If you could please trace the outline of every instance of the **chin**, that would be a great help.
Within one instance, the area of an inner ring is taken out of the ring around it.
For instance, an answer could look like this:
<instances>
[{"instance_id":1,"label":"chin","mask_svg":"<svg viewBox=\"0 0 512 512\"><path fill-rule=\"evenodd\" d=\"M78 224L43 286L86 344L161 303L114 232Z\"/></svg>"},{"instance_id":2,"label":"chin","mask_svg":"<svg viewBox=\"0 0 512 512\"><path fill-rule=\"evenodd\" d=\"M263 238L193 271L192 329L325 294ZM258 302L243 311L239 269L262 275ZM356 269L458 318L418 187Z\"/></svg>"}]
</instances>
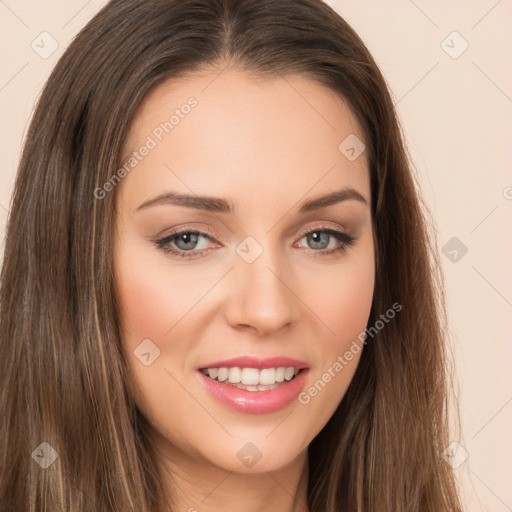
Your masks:
<instances>
[{"instance_id":1,"label":"chin","mask_svg":"<svg viewBox=\"0 0 512 512\"><path fill-rule=\"evenodd\" d=\"M243 474L255 474L278 471L286 467L299 457L303 457L308 447L300 444L297 439L292 439L290 444L286 445L285 441L280 438L271 440L264 438L269 435L267 433L259 436L236 437L227 446L216 445L216 453L208 453L207 458L215 465L227 471Z\"/></svg>"}]
</instances>

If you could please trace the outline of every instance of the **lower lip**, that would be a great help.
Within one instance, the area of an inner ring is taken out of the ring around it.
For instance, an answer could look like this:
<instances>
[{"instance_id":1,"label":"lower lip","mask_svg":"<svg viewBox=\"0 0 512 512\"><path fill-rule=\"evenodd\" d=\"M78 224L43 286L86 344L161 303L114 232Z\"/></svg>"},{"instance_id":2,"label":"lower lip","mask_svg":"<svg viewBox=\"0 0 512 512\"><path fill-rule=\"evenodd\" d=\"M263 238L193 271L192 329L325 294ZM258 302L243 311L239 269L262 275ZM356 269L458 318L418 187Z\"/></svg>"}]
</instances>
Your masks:
<instances>
[{"instance_id":1,"label":"lower lip","mask_svg":"<svg viewBox=\"0 0 512 512\"><path fill-rule=\"evenodd\" d=\"M208 377L199 371L198 373L202 379L206 387L213 397L221 403L240 412L252 414L263 414L275 412L284 408L293 401L304 387L308 371L307 369L303 369L292 381L286 381L277 388L265 391L249 391L237 388L233 386L219 382Z\"/></svg>"}]
</instances>

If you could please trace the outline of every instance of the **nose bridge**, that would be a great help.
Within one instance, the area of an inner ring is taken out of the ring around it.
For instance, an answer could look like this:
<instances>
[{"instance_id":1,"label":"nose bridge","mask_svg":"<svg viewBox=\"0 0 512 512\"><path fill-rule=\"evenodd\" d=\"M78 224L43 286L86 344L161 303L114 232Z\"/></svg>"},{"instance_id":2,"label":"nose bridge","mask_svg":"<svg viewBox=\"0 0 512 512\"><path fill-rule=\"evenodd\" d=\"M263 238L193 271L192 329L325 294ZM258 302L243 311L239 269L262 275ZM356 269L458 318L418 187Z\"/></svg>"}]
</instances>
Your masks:
<instances>
[{"instance_id":1,"label":"nose bridge","mask_svg":"<svg viewBox=\"0 0 512 512\"><path fill-rule=\"evenodd\" d=\"M236 247L235 266L232 278L233 288L232 292L228 320L232 326L250 326L261 332L268 333L279 329L295 320L297 306L292 284L290 267L286 265L286 254L274 242L271 246L272 237L267 235L261 242L250 236Z\"/></svg>"}]
</instances>

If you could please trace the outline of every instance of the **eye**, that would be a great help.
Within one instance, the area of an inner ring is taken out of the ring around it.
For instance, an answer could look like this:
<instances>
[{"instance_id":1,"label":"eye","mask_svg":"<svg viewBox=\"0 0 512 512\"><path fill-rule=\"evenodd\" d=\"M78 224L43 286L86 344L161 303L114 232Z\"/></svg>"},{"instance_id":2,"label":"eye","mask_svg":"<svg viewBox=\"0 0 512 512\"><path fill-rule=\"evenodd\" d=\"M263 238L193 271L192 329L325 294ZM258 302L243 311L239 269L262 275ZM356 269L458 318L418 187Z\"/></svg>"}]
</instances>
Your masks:
<instances>
[{"instance_id":1,"label":"eye","mask_svg":"<svg viewBox=\"0 0 512 512\"><path fill-rule=\"evenodd\" d=\"M156 244L164 253L171 254L180 258L188 258L197 257L202 255L209 250L203 246L206 240L211 240L211 234L185 227L172 233L164 238L155 241Z\"/></svg>"},{"instance_id":2,"label":"eye","mask_svg":"<svg viewBox=\"0 0 512 512\"><path fill-rule=\"evenodd\" d=\"M211 233L184 227L154 242L164 253L173 255L179 258L188 259L200 257L209 252L208 242L214 240ZM346 251L348 247L354 245L357 237L340 230L330 227L319 226L304 233L299 241L306 239L306 245L305 252L314 257L318 255L325 256L331 255L335 253ZM338 243L333 247L329 248L331 242Z\"/></svg>"},{"instance_id":3,"label":"eye","mask_svg":"<svg viewBox=\"0 0 512 512\"><path fill-rule=\"evenodd\" d=\"M327 256L334 253L346 251L349 246L353 246L357 238L356 237L345 232L331 227L325 227L321 226L312 229L303 234L301 240L306 239L307 246L306 251L316 257L316 255ZM336 243L337 240L338 244L325 251L332 242Z\"/></svg>"}]
</instances>

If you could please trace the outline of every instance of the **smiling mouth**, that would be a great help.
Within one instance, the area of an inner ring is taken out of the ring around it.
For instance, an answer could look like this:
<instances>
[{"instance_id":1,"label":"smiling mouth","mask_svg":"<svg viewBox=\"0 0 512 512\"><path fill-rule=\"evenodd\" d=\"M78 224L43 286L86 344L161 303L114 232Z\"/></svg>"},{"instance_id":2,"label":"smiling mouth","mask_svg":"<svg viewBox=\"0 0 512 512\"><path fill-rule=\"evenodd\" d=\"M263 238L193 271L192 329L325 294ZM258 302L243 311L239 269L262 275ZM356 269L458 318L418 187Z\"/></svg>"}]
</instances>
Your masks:
<instances>
[{"instance_id":1,"label":"smiling mouth","mask_svg":"<svg viewBox=\"0 0 512 512\"><path fill-rule=\"evenodd\" d=\"M295 379L296 376L304 370L293 367L280 367L259 369L247 367L221 367L219 368L204 368L200 370L203 374L213 380L226 385L249 391L267 391L275 389Z\"/></svg>"}]
</instances>

